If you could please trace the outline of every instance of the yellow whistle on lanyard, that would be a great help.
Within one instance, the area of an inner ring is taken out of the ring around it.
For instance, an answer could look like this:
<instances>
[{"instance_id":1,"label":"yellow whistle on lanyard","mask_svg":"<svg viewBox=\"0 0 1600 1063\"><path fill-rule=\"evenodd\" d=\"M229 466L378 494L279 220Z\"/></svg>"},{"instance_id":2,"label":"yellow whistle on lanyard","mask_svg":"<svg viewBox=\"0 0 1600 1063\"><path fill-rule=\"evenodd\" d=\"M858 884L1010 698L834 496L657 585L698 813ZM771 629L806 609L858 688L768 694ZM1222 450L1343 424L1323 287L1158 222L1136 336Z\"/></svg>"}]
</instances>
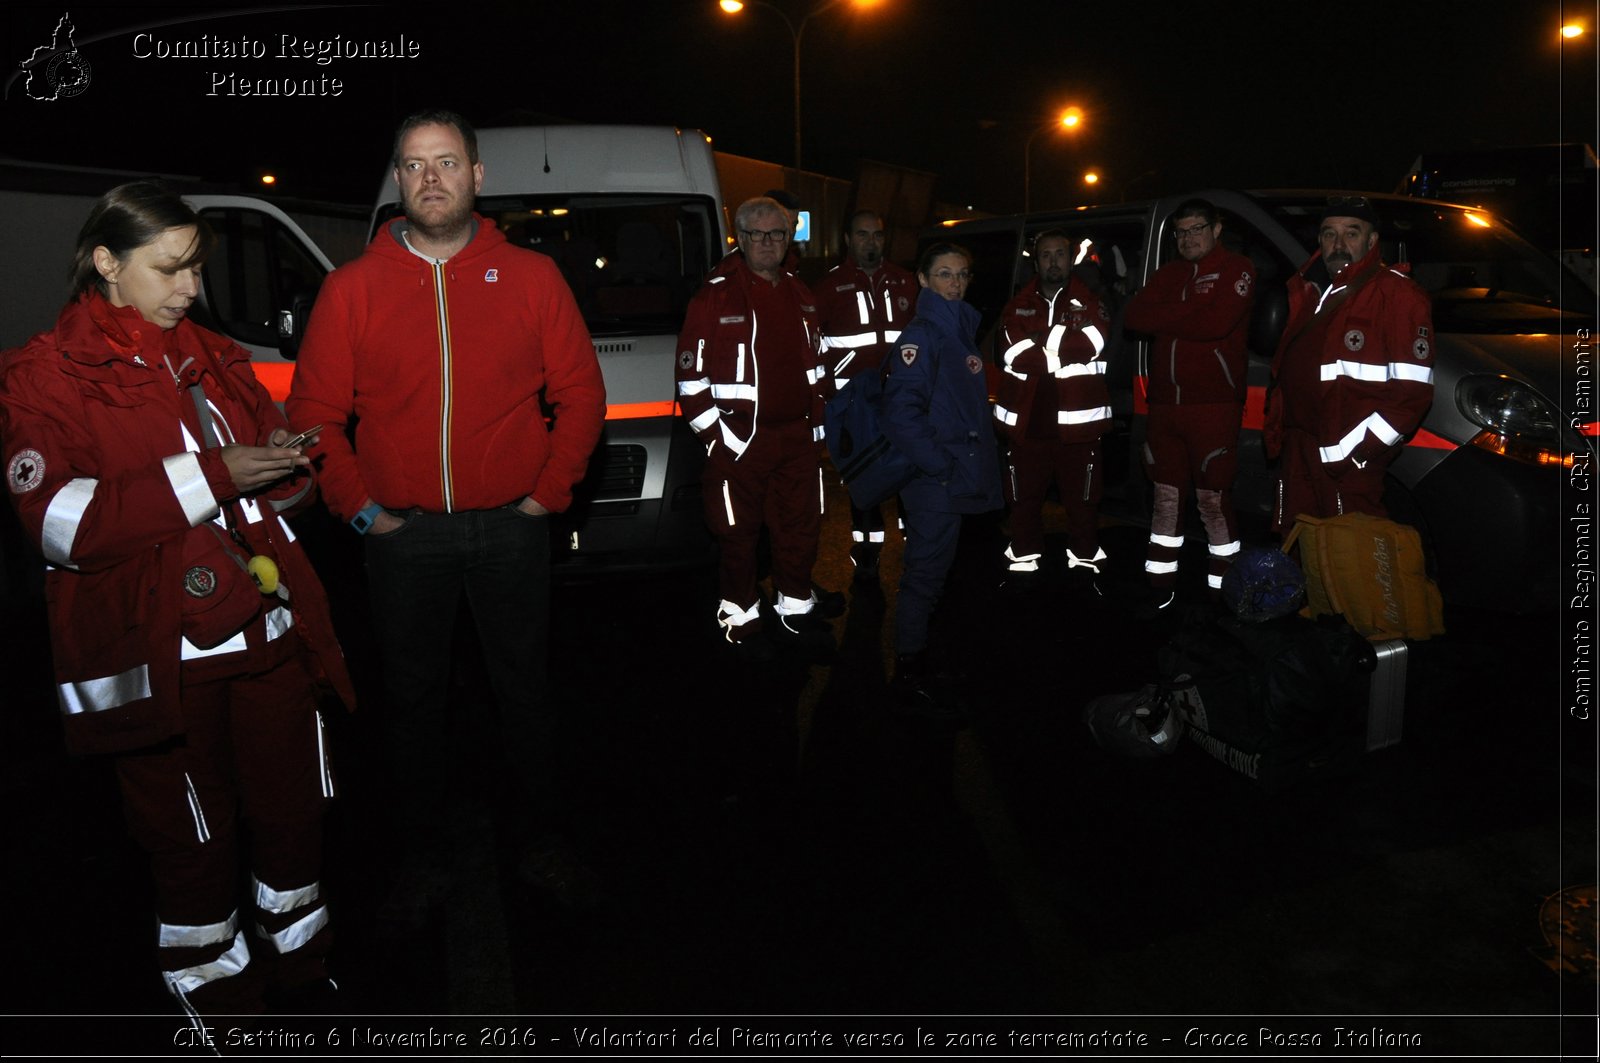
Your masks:
<instances>
[{"instance_id":1,"label":"yellow whistle on lanyard","mask_svg":"<svg viewBox=\"0 0 1600 1063\"><path fill-rule=\"evenodd\" d=\"M278 567L271 558L261 555L253 555L247 563L247 569L263 594L273 594L278 591L280 578Z\"/></svg>"}]
</instances>

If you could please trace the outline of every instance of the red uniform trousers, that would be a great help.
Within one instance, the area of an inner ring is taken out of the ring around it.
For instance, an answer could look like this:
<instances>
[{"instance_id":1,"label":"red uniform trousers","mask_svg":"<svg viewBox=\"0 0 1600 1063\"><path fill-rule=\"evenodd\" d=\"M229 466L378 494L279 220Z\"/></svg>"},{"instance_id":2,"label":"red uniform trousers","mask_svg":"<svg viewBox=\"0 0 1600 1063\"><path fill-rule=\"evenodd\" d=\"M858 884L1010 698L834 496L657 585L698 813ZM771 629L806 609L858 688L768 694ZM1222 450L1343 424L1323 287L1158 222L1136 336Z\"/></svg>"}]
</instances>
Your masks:
<instances>
[{"instance_id":1,"label":"red uniform trousers","mask_svg":"<svg viewBox=\"0 0 1600 1063\"><path fill-rule=\"evenodd\" d=\"M1189 496L1194 493L1208 541L1208 586L1215 591L1240 548L1232 491L1238 468L1238 443L1243 407L1237 403L1204 403L1189 405L1158 404L1150 406L1144 455L1147 474L1154 487L1151 531L1145 568L1152 586L1169 589L1176 584Z\"/></svg>"},{"instance_id":2,"label":"red uniform trousers","mask_svg":"<svg viewBox=\"0 0 1600 1063\"><path fill-rule=\"evenodd\" d=\"M157 890L160 965L169 990L193 1013L212 1015L261 1013L265 987L300 989L323 978L332 935L321 893L322 819L334 790L312 680L298 652L298 638L291 632L282 637L287 655L275 646L239 654L241 668L256 662L262 670L227 678L190 680L191 669L186 662L181 696L186 734L154 749L118 756L116 768L130 831L149 856ZM239 913L239 818L241 813L250 838L251 910Z\"/></svg>"},{"instance_id":3,"label":"red uniform trousers","mask_svg":"<svg viewBox=\"0 0 1600 1063\"><path fill-rule=\"evenodd\" d=\"M1052 438L1012 440L1009 449L1011 509L1010 520L1011 542L1010 553L1013 559L1037 558L1044 550L1043 504L1053 478L1066 514L1069 550L1081 560L1091 561L1098 552L1098 508L1102 493L1103 472L1099 458L1099 441L1068 443Z\"/></svg>"},{"instance_id":4,"label":"red uniform trousers","mask_svg":"<svg viewBox=\"0 0 1600 1063\"><path fill-rule=\"evenodd\" d=\"M1389 514L1382 501L1385 471L1393 458L1392 452L1370 460L1365 469L1356 469L1349 460L1338 463L1343 475L1334 478L1321 460L1317 438L1302 430L1286 427L1283 431L1278 488L1273 518L1273 529L1285 532L1292 528L1298 515L1303 513L1318 517L1332 517L1347 513L1363 513L1386 518Z\"/></svg>"},{"instance_id":5,"label":"red uniform trousers","mask_svg":"<svg viewBox=\"0 0 1600 1063\"><path fill-rule=\"evenodd\" d=\"M722 599L718 617L730 641L739 641L759 631L757 549L763 525L769 531L772 583L779 607L805 602L809 611L812 593L811 574L817 556L823 504L820 443L813 440L811 426L805 419L776 423L762 423L738 462L731 461L725 447L717 447L705 465L702 481L706 520L720 547L719 588Z\"/></svg>"}]
</instances>

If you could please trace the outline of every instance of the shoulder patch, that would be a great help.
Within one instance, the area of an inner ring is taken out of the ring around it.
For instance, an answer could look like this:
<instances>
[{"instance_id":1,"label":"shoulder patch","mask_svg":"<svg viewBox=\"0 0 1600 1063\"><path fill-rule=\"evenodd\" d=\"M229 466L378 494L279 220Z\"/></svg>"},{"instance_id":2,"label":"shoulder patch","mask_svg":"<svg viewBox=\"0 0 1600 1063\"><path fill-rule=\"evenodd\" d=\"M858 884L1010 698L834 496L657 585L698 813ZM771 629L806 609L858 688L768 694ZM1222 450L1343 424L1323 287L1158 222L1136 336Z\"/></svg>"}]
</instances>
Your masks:
<instances>
[{"instance_id":1,"label":"shoulder patch","mask_svg":"<svg viewBox=\"0 0 1600 1063\"><path fill-rule=\"evenodd\" d=\"M46 465L43 456L35 449L25 449L17 452L8 463L7 478L12 493L19 494L28 492L38 487L43 482Z\"/></svg>"},{"instance_id":2,"label":"shoulder patch","mask_svg":"<svg viewBox=\"0 0 1600 1063\"><path fill-rule=\"evenodd\" d=\"M1244 297L1248 295L1252 282L1252 278L1249 272L1242 272L1234 285L1234 289L1239 296Z\"/></svg>"},{"instance_id":3,"label":"shoulder patch","mask_svg":"<svg viewBox=\"0 0 1600 1063\"><path fill-rule=\"evenodd\" d=\"M909 297L902 295L897 298L897 307L903 312L910 308L910 304Z\"/></svg>"},{"instance_id":4,"label":"shoulder patch","mask_svg":"<svg viewBox=\"0 0 1600 1063\"><path fill-rule=\"evenodd\" d=\"M966 365L969 371L974 374L981 374L983 371L983 362L976 354L969 354L966 359Z\"/></svg>"},{"instance_id":5,"label":"shoulder patch","mask_svg":"<svg viewBox=\"0 0 1600 1063\"><path fill-rule=\"evenodd\" d=\"M853 291L857 288L854 282L836 286L834 290L837 292L842 292Z\"/></svg>"},{"instance_id":6,"label":"shoulder patch","mask_svg":"<svg viewBox=\"0 0 1600 1063\"><path fill-rule=\"evenodd\" d=\"M1429 340L1420 336L1414 341L1413 350L1414 357L1418 360L1424 360L1429 356L1431 348Z\"/></svg>"},{"instance_id":7,"label":"shoulder patch","mask_svg":"<svg viewBox=\"0 0 1600 1063\"><path fill-rule=\"evenodd\" d=\"M1359 352L1364 346L1365 339L1363 331L1357 329L1350 329L1345 334L1343 340L1347 349L1353 352Z\"/></svg>"},{"instance_id":8,"label":"shoulder patch","mask_svg":"<svg viewBox=\"0 0 1600 1063\"><path fill-rule=\"evenodd\" d=\"M732 315L730 316L724 316L719 318L719 323L724 324L731 324L744 323L747 319L745 315Z\"/></svg>"},{"instance_id":9,"label":"shoulder patch","mask_svg":"<svg viewBox=\"0 0 1600 1063\"><path fill-rule=\"evenodd\" d=\"M1018 316L1034 316L1037 312L1036 308L1027 307L1018 307L1012 312Z\"/></svg>"},{"instance_id":10,"label":"shoulder patch","mask_svg":"<svg viewBox=\"0 0 1600 1063\"><path fill-rule=\"evenodd\" d=\"M678 357L678 365L680 369L688 370L693 363L693 353L689 350L683 350Z\"/></svg>"},{"instance_id":11,"label":"shoulder patch","mask_svg":"<svg viewBox=\"0 0 1600 1063\"><path fill-rule=\"evenodd\" d=\"M900 348L900 356L903 363L907 366L912 365L918 356L918 346L915 344L903 344Z\"/></svg>"}]
</instances>

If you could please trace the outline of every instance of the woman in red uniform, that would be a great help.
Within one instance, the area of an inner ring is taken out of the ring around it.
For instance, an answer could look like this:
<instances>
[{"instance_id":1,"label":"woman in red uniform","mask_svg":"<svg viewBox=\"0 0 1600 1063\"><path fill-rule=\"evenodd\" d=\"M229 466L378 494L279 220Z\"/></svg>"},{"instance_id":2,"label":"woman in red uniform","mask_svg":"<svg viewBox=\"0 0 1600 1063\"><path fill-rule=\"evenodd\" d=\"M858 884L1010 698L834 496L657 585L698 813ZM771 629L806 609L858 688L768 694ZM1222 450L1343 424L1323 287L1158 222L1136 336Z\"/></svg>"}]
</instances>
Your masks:
<instances>
[{"instance_id":1,"label":"woman in red uniform","mask_svg":"<svg viewBox=\"0 0 1600 1063\"><path fill-rule=\"evenodd\" d=\"M240 347L188 320L212 234L183 201L153 181L114 188L97 202L80 234L72 274L73 295L53 329L0 356L0 440L10 500L45 561L54 675L70 750L113 755L129 828L149 856L157 887L159 963L165 983L189 1016L262 1012L269 989L289 994L327 984L324 962L330 938L320 882L323 814L333 791L313 677L321 675L351 704L350 683L330 624L323 591L284 517L315 497L309 462ZM249 891L240 903L239 827L248 828Z\"/></svg>"}]
</instances>

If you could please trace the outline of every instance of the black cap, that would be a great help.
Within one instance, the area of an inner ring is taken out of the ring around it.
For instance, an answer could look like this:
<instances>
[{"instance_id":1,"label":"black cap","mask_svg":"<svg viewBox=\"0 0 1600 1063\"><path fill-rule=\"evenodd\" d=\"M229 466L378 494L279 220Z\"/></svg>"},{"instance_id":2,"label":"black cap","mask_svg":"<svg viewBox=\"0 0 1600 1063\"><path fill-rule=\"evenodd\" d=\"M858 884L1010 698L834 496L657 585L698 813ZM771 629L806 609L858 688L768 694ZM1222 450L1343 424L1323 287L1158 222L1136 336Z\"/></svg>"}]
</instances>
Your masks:
<instances>
[{"instance_id":1,"label":"black cap","mask_svg":"<svg viewBox=\"0 0 1600 1063\"><path fill-rule=\"evenodd\" d=\"M1328 200L1319 220L1325 220L1330 217L1352 217L1369 223L1376 230L1381 228L1379 216L1366 196L1331 196Z\"/></svg>"}]
</instances>

